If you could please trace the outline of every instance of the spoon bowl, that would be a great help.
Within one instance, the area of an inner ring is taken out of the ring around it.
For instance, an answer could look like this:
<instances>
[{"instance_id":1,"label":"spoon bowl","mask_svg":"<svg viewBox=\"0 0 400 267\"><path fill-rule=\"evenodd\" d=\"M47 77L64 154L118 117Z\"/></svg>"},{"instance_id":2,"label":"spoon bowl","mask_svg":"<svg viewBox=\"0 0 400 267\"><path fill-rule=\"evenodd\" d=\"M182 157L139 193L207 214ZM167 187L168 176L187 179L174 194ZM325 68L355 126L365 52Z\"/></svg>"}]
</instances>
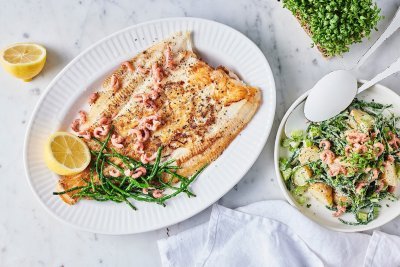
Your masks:
<instances>
[{"instance_id":1,"label":"spoon bowl","mask_svg":"<svg viewBox=\"0 0 400 267\"><path fill-rule=\"evenodd\" d=\"M337 70L326 75L316 83L314 87L312 88L304 106L304 114L307 119L314 122L320 122L333 117L345 109L350 105L357 93L357 79L352 75L350 71L342 70Z\"/></svg>"},{"instance_id":2,"label":"spoon bowl","mask_svg":"<svg viewBox=\"0 0 400 267\"><path fill-rule=\"evenodd\" d=\"M290 137L293 131L301 130L305 132L307 129L309 123L304 114L304 109L305 101L303 101L295 107L288 117L285 126L284 130L287 137Z\"/></svg>"}]
</instances>

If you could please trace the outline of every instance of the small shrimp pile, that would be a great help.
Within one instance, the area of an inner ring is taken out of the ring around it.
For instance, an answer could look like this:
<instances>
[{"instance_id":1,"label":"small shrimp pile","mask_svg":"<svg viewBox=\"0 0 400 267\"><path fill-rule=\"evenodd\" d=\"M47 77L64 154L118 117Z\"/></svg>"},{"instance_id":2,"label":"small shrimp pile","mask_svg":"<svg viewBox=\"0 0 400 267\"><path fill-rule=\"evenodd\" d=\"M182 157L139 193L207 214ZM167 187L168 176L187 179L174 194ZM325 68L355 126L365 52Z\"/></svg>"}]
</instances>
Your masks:
<instances>
[{"instance_id":1,"label":"small shrimp pile","mask_svg":"<svg viewBox=\"0 0 400 267\"><path fill-rule=\"evenodd\" d=\"M319 143L320 148L323 148L323 151L320 153L320 157L321 161L328 165L329 169L328 174L331 176L336 176L340 174L341 173L345 175L347 175L347 169L343 166L338 158L336 158L336 155L330 150L331 144L328 140L324 140Z\"/></svg>"}]
</instances>

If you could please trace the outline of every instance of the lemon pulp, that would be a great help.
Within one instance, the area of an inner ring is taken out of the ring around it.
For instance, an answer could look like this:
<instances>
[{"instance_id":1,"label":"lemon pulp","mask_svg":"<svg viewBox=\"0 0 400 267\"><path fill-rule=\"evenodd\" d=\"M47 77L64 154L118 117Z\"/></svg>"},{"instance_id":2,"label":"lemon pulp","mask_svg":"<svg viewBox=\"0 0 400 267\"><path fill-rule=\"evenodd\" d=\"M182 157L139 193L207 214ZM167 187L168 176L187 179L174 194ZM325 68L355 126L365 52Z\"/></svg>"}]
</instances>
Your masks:
<instances>
[{"instance_id":1,"label":"lemon pulp","mask_svg":"<svg viewBox=\"0 0 400 267\"><path fill-rule=\"evenodd\" d=\"M0 56L0 60L1 64L6 71L15 77L21 79L25 81L30 81L34 77L40 73L43 68L46 61L46 50L44 47L37 44L29 43L17 43L19 44L14 44L2 50Z\"/></svg>"},{"instance_id":2,"label":"lemon pulp","mask_svg":"<svg viewBox=\"0 0 400 267\"><path fill-rule=\"evenodd\" d=\"M72 175L81 172L89 165L90 161L90 152L86 144L78 137L69 133L65 132L57 132L50 136L46 145L45 152L45 161L49 169L60 175Z\"/></svg>"}]
</instances>

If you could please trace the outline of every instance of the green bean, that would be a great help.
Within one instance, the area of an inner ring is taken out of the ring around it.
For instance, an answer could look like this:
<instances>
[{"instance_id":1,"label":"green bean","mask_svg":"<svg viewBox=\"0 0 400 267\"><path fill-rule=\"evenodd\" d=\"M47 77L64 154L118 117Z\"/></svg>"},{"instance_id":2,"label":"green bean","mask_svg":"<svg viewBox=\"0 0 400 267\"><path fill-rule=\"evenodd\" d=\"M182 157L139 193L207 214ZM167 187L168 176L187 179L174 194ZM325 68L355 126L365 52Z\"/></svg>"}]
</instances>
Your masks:
<instances>
[{"instance_id":1,"label":"green bean","mask_svg":"<svg viewBox=\"0 0 400 267\"><path fill-rule=\"evenodd\" d=\"M196 196L189 189L189 185L194 181L205 167L202 168L190 177L185 177L176 173L181 167L174 165L176 163L172 158L161 163L163 146L158 148L156 158L153 164L146 164L127 156L119 153L113 148L107 146L112 134L113 129L112 127L104 141L94 138L92 139L100 145L100 150L89 150L94 159L94 163L90 166L89 179L84 179L87 185L74 187L62 192L54 192L55 195L60 195L74 191L78 191L71 196L79 200L84 198L102 202L107 201L112 201L118 203L124 202L131 208L136 210L136 208L129 199L137 201L154 203L165 206L165 202L181 193L186 193L188 197ZM129 170L133 171L139 167L145 167L148 173L136 179L126 175L124 169L128 168ZM115 168L122 174L118 177L112 177L104 175L104 167L111 166ZM152 190L160 190L164 191L167 189L174 191L159 198L155 197L151 194ZM180 186L172 186L172 178L176 178L180 181ZM124 167L113 162L111 158L117 158L121 160ZM171 176L170 181L164 182L162 178L164 174ZM99 181L95 181L94 176L96 172ZM144 193L143 189L148 189L149 193Z\"/></svg>"}]
</instances>

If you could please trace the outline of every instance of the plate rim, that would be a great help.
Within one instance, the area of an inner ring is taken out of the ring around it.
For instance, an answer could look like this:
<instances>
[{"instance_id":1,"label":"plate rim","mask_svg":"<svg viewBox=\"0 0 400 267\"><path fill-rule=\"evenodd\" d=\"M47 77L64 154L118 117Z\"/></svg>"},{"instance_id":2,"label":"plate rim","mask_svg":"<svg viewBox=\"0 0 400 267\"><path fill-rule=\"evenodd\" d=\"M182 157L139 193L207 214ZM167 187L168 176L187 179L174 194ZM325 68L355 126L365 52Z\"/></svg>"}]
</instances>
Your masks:
<instances>
[{"instance_id":1,"label":"plate rim","mask_svg":"<svg viewBox=\"0 0 400 267\"><path fill-rule=\"evenodd\" d=\"M244 168L241 174L235 184L239 182L246 174L254 164L263 150L271 133L276 113L276 85L274 76L270 65L267 58L261 50L251 39L241 32L232 27L222 23L208 19L193 17L170 17L166 18L149 20L120 29L102 38L86 48L65 65L49 83L33 109L27 127L24 138L23 147L23 163L25 175L32 193L46 211L59 221L76 229L94 233L113 235L122 235L142 233L148 232L164 228L186 220L205 210L231 190L233 186L228 188L222 195L217 196L208 204L200 207L191 212L187 212L185 216L176 219L166 224L162 224L142 230L136 231L102 230L98 230L76 224L64 219L52 211L41 199L34 187L30 175L28 163L28 147L33 123L39 109L48 93L54 85L65 73L76 62L87 53L100 44L124 32L132 29L166 21L196 21L200 23L211 23L231 31L247 42L266 64L266 70L271 78L270 83L272 87L271 90L272 93L269 97L271 108L273 115L269 121L264 126L266 130L264 135L263 142L258 148L254 150L254 158L247 168Z\"/></svg>"},{"instance_id":2,"label":"plate rim","mask_svg":"<svg viewBox=\"0 0 400 267\"><path fill-rule=\"evenodd\" d=\"M274 165L276 177L279 186L286 200L294 207L301 212L299 207L300 205L295 201L290 193L287 189L282 176L279 169L279 160L280 154L279 152L281 144L280 137L284 131L284 127L288 117L295 108L302 102L306 99L309 94L311 90L310 89L298 97L292 104L286 112L279 125L275 139L274 148ZM387 218L382 220L378 225L372 225L372 224L353 226L355 228L341 228L329 225L323 224L316 220L312 217L302 213L304 216L321 226L335 231L342 232L360 232L375 229L384 225L397 218L400 214L400 211L399 213L387 216ZM377 87L381 90L382 89L394 94L398 95L395 91L383 85L378 83L371 87ZM358 82L363 84L368 80L359 79Z\"/></svg>"}]
</instances>

